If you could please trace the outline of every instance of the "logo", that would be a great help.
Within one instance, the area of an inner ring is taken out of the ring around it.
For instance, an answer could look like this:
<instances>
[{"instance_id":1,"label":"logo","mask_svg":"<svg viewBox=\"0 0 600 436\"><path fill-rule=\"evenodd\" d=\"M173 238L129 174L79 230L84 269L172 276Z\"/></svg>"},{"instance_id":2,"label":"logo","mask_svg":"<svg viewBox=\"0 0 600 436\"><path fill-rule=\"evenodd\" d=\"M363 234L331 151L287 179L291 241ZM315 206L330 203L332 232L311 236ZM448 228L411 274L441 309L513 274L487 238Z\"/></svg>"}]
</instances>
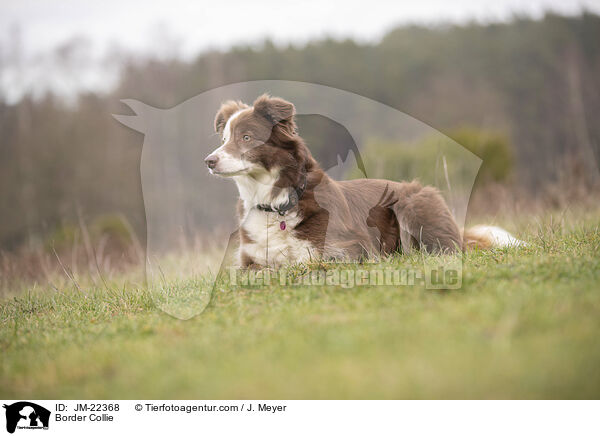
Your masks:
<instances>
[{"instance_id":1,"label":"logo","mask_svg":"<svg viewBox=\"0 0 600 436\"><path fill-rule=\"evenodd\" d=\"M177 318L187 320L203 312L217 289L224 285L238 252L239 224L234 213L238 197L227 183L209 174L202 163L219 146L214 121L221 104L229 100L251 102L266 91L292 102L301 133L329 176L340 181L373 176L399 181L418 178L422 184L434 186L443 195L459 227L464 227L467 206L482 159L445 135L409 115L378 102L346 91L312 83L280 80L261 80L230 84L204 92L169 109L158 109L135 100L122 100L136 115L113 115L120 123L144 134L140 168L146 220L146 286L156 307ZM398 200L385 188L363 200L365 210L356 213L361 227L373 242L372 247L352 246L355 254L370 251L377 256L398 244L396 235L388 238L390 224L398 222L394 218ZM313 186L315 207L322 212L324 221L318 236L320 247L335 247L341 236L331 223L345 220L343 208L332 207L327 182ZM451 275L442 274L435 265L423 267L426 286L437 289L456 289L462 285L462 256L454 256L440 266ZM190 262L169 262L166 253L181 253L189 249L190 256L208 252L212 254ZM264 263L287 264L285 251L264 249ZM403 228L402 236L407 247L422 239L420 235ZM273 225L278 232L287 231L290 224L278 218ZM330 250L326 258L344 258L344 247ZM223 235L222 244L209 244L204 235L214 235L217 241L219 232ZM347 277L347 269L335 278L352 280L349 286L356 285L355 276ZM319 254L301 249L310 261ZM290 172L299 163L286 163ZM200 241L194 246L182 244L186 241ZM393 277L402 277L402 271L395 269ZM403 163L401 168L391 165L395 160ZM267 183L260 191L272 192ZM289 194L298 196L296 189Z\"/></svg>"},{"instance_id":2,"label":"logo","mask_svg":"<svg viewBox=\"0 0 600 436\"><path fill-rule=\"evenodd\" d=\"M31 402L22 401L7 405L2 405L6 410L6 430L10 433L14 433L16 429L48 429L50 416L50 411L43 407Z\"/></svg>"}]
</instances>

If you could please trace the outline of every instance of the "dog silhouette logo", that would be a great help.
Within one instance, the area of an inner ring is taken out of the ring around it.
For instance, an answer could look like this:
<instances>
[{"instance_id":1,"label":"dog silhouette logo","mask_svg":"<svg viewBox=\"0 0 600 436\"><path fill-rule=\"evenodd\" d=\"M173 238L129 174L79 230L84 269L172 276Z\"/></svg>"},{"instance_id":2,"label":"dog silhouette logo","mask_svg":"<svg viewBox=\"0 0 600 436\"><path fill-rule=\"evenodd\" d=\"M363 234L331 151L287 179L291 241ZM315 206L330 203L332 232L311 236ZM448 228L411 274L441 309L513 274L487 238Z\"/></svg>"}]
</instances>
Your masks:
<instances>
[{"instance_id":1,"label":"dog silhouette logo","mask_svg":"<svg viewBox=\"0 0 600 436\"><path fill-rule=\"evenodd\" d=\"M228 271L239 263L239 224L235 212L239 196L235 184L228 184L211 175L206 167L205 159L222 141L215 129L215 113L222 103L230 100L250 102L265 93L293 102L299 133L317 156L322 169L336 181L373 177L379 172L392 171L396 181L419 179L421 183L435 186L444 197L459 226L464 227L468 202L482 160L448 137L424 123L394 108L350 92L313 83L278 80L260 80L231 84L203 92L170 108L157 108L132 99L121 100L129 109L130 114L112 115L122 124L144 135L140 163L140 172L146 222L145 272L147 288L156 307L179 319L186 320L202 313L209 304L216 288L224 290ZM395 222L394 211L397 200L389 190L370 197L368 231L381 240L380 252L386 253L394 249L396 229L382 223ZM342 210L331 206L326 185L314 181L314 202L329 222L340 220ZM327 224L320 227L318 238L320 247L327 247L341 237ZM174 261L174 253L186 253L186 262ZM431 152L417 154L424 143ZM386 154L379 151L380 143L385 145ZM278 230L290 224L277 222ZM409 232L402 233L409 239Z\"/></svg>"},{"instance_id":2,"label":"dog silhouette logo","mask_svg":"<svg viewBox=\"0 0 600 436\"><path fill-rule=\"evenodd\" d=\"M51 412L45 408L34 403L25 401L21 401L8 405L2 405L6 410L6 430L10 433L14 433L16 429L48 429L50 416Z\"/></svg>"}]
</instances>

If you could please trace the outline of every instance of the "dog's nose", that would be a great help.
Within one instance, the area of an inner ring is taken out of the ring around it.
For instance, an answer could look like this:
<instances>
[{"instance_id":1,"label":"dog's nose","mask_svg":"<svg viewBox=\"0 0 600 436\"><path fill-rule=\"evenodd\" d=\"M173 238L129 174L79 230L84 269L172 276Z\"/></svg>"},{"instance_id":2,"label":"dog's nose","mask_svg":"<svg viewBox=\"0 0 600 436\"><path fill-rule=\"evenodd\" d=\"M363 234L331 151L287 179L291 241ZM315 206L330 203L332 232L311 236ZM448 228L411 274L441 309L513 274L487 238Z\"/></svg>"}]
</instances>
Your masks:
<instances>
[{"instance_id":1,"label":"dog's nose","mask_svg":"<svg viewBox=\"0 0 600 436\"><path fill-rule=\"evenodd\" d=\"M218 157L214 155L209 155L205 160L205 162L209 169L214 169L218 161Z\"/></svg>"}]
</instances>

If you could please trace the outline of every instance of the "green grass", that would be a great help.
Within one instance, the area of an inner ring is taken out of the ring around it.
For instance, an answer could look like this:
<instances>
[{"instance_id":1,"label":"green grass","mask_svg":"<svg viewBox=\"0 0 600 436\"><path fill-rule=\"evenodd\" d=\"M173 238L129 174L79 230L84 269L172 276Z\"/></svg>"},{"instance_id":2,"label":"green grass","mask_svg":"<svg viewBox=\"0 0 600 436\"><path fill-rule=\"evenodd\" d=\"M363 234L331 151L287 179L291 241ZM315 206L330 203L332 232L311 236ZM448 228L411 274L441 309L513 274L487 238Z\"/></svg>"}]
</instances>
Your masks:
<instances>
[{"instance_id":1,"label":"green grass","mask_svg":"<svg viewBox=\"0 0 600 436\"><path fill-rule=\"evenodd\" d=\"M529 247L468 253L464 256L463 283L459 290L428 291L421 285L397 287L355 287L350 289L328 286L273 287L269 289L218 288L204 313L185 322L157 310L148 291L136 286L66 286L56 289L39 288L0 300L0 397L17 398L600 398L600 236L596 222L569 230L546 228L523 235L530 243ZM384 265L420 267L422 259L418 255L384 260Z\"/></svg>"}]
</instances>

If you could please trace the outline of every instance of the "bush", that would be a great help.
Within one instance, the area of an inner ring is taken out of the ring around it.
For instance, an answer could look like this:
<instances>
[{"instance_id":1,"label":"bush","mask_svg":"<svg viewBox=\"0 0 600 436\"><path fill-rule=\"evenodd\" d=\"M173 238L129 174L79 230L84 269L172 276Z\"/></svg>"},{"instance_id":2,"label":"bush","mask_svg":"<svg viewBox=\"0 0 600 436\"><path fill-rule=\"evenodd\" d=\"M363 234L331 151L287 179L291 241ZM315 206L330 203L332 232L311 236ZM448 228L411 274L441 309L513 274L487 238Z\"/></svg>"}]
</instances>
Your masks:
<instances>
[{"instance_id":1,"label":"bush","mask_svg":"<svg viewBox=\"0 0 600 436\"><path fill-rule=\"evenodd\" d=\"M506 182L513 170L514 160L512 147L506 135L501 133L488 131L467 127L462 127L449 133L449 136L457 142L481 158L483 162L478 175L478 181L483 183L492 182Z\"/></svg>"},{"instance_id":2,"label":"bush","mask_svg":"<svg viewBox=\"0 0 600 436\"><path fill-rule=\"evenodd\" d=\"M503 134L464 127L451 132L449 136L463 147L456 144L437 135L426 138L416 143L399 142L374 139L368 142L361 152L368 177L388 179L397 181L418 179L423 183L438 186L446 186L446 175L451 184L463 185L472 183L473 161L469 151L483 160L477 176L478 183L503 182L507 180L513 169L513 157L510 143ZM364 177L358 169L354 169L348 175L349 179Z\"/></svg>"}]
</instances>

